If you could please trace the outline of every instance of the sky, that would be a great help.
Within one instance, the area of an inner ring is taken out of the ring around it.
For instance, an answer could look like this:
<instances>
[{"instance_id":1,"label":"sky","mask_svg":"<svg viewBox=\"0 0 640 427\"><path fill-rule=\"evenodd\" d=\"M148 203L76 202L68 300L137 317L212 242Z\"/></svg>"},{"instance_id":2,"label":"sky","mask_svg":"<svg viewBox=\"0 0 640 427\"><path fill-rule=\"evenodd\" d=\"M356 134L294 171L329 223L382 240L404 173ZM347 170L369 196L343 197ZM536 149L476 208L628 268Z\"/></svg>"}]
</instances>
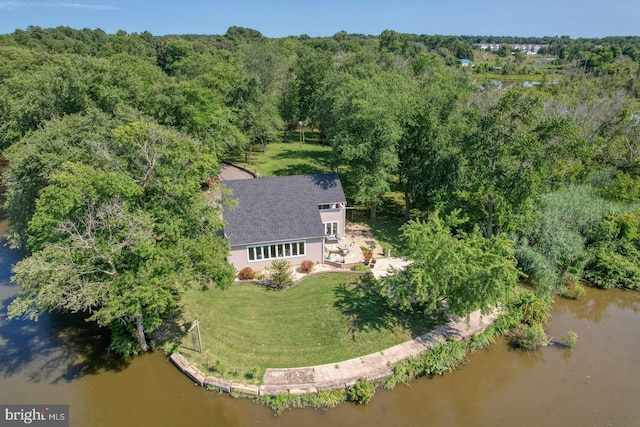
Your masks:
<instances>
[{"instance_id":1,"label":"sky","mask_svg":"<svg viewBox=\"0 0 640 427\"><path fill-rule=\"evenodd\" d=\"M101 29L108 33L124 30L129 33L148 31L155 35L182 34L224 34L231 25L258 30L265 36L274 38L305 34L312 37L331 36L340 31L355 34L379 35L385 29L414 34L521 36L558 36L567 35L573 38L640 35L640 0L390 0L225 0L78 0L0 1L0 35L33 26L47 28L61 26L76 28Z\"/></svg>"}]
</instances>

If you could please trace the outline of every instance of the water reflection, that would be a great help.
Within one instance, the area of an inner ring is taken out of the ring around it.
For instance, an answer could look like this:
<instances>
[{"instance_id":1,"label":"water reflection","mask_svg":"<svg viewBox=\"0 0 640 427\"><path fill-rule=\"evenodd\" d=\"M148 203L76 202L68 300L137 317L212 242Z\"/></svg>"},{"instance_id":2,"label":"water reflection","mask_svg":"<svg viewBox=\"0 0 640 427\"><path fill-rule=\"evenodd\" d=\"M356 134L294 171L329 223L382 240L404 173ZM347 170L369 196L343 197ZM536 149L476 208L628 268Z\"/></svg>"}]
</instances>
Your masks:
<instances>
[{"instance_id":1,"label":"water reflection","mask_svg":"<svg viewBox=\"0 0 640 427\"><path fill-rule=\"evenodd\" d=\"M554 306L554 313L561 314L566 310L570 310L574 318L588 320L598 324L610 316L612 311L625 310L631 310L637 314L640 309L640 299L637 291L614 290L608 290L589 287L587 294L576 301L559 299Z\"/></svg>"},{"instance_id":2,"label":"water reflection","mask_svg":"<svg viewBox=\"0 0 640 427\"><path fill-rule=\"evenodd\" d=\"M17 375L22 379L35 383L46 382L55 384L60 381L72 381L86 375L99 373L108 370L119 371L127 367L127 362L105 351L109 341L108 333L84 321L83 315L71 314L49 313L42 315L38 321L18 320L7 321L8 306L17 294L17 288L10 283L11 267L23 256L20 252L9 249L4 242L0 242L0 347L0 375L7 377Z\"/></svg>"},{"instance_id":3,"label":"water reflection","mask_svg":"<svg viewBox=\"0 0 640 427\"><path fill-rule=\"evenodd\" d=\"M18 320L1 323L0 328L0 337L4 349L0 355L0 374L7 376L18 374L25 379L34 382L46 381L53 383L76 380L86 375L99 373L108 370L120 371L128 366L126 362L104 350L109 342L109 336L102 331L85 323L80 316L74 315L51 314L42 316L38 322L27 320ZM6 307L2 307L0 315L6 318Z\"/></svg>"}]
</instances>

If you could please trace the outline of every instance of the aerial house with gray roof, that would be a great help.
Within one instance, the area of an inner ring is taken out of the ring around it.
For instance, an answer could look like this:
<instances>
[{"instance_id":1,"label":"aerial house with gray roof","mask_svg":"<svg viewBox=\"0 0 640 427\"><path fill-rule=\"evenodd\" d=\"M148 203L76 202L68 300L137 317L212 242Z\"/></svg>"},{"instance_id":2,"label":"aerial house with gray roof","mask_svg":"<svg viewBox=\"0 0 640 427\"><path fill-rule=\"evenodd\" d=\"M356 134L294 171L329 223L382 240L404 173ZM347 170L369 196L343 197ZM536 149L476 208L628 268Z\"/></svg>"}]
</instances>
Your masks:
<instances>
[{"instance_id":1,"label":"aerial house with gray roof","mask_svg":"<svg viewBox=\"0 0 640 427\"><path fill-rule=\"evenodd\" d=\"M339 241L344 235L345 225L346 199L338 174L325 174L303 175L224 181L223 183L232 193L227 197L238 200L235 208L225 208L223 215L225 223L224 233L231 246L231 250L228 260L238 270L247 267L259 270L269 266L273 260L282 259L289 261L293 265L298 265L305 260L311 260L318 263L322 263L325 243Z\"/></svg>"}]
</instances>

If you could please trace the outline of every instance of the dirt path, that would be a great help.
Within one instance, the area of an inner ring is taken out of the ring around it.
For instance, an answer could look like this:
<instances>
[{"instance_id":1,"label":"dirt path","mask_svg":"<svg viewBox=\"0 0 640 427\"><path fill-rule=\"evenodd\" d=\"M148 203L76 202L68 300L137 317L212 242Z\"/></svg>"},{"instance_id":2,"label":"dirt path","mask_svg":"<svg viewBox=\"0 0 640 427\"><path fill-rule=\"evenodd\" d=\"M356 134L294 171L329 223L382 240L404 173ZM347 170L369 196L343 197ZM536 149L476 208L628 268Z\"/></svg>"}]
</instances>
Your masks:
<instances>
[{"instance_id":1,"label":"dirt path","mask_svg":"<svg viewBox=\"0 0 640 427\"><path fill-rule=\"evenodd\" d=\"M250 179L257 178L254 174L246 170L231 164L227 163L221 163L221 171L219 175L219 180L229 180Z\"/></svg>"}]
</instances>

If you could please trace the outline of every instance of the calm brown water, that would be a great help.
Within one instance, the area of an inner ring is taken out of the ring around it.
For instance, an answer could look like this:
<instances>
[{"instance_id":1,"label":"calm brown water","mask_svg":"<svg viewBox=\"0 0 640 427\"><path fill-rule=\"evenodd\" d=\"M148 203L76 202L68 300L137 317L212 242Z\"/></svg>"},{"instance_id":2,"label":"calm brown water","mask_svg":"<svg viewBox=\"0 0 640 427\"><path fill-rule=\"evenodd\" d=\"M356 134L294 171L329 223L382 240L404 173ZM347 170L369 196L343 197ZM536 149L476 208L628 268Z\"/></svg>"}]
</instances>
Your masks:
<instances>
[{"instance_id":1,"label":"calm brown water","mask_svg":"<svg viewBox=\"0 0 640 427\"><path fill-rule=\"evenodd\" d=\"M275 418L268 408L256 405L245 399L237 399L207 391L194 385L158 353L142 356L126 364L103 353L106 337L80 320L66 316L46 315L39 322L21 321L6 322L6 306L15 295L17 289L9 283L11 265L22 255L0 246L0 404L70 404L71 427L113 426L302 426L490 426L501 425L524 426L639 426L640 419L640 293L613 290L603 291L592 289L579 301L557 300L549 333L561 337L570 329L578 332L578 343L573 351L548 348L529 354L512 350L502 341L470 357L467 365L460 370L441 377L414 381L409 387L401 386L392 391L378 391L371 403L365 406L346 404L326 412L311 410L293 410Z\"/></svg>"}]
</instances>

